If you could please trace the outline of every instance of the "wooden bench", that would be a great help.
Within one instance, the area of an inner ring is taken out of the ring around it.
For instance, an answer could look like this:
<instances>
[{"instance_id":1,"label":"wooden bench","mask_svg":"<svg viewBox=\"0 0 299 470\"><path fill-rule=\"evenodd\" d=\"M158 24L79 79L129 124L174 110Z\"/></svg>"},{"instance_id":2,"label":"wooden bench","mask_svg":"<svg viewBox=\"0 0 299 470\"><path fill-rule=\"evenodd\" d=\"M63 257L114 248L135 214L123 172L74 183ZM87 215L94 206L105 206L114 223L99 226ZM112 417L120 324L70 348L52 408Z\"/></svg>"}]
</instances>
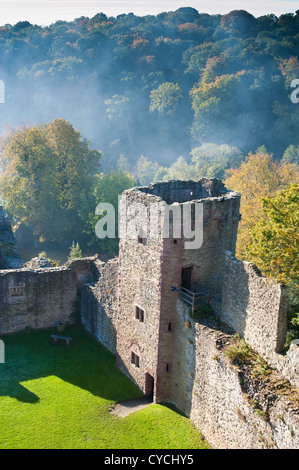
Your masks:
<instances>
[{"instance_id":1,"label":"wooden bench","mask_svg":"<svg viewBox=\"0 0 299 470\"><path fill-rule=\"evenodd\" d=\"M53 340L55 344L58 340L60 340L65 341L67 345L69 345L71 340L73 339L70 337L61 336L53 334L52 333L51 337Z\"/></svg>"}]
</instances>

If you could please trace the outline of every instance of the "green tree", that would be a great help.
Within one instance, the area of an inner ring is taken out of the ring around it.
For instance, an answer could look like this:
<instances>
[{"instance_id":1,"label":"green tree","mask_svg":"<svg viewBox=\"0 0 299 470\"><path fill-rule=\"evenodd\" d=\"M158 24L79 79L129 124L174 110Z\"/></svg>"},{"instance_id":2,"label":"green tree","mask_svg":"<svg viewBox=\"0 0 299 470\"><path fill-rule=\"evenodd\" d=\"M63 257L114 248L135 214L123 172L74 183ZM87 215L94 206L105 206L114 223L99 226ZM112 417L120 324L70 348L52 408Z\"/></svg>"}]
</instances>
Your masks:
<instances>
[{"instance_id":1,"label":"green tree","mask_svg":"<svg viewBox=\"0 0 299 470\"><path fill-rule=\"evenodd\" d=\"M148 160L145 156L141 155L141 156L138 160L135 167L134 174L136 178L141 185L147 185L153 182L155 178L155 176L159 168L159 166L157 162L153 162Z\"/></svg>"},{"instance_id":2,"label":"green tree","mask_svg":"<svg viewBox=\"0 0 299 470\"><path fill-rule=\"evenodd\" d=\"M194 122L192 130L192 134L195 140L202 143L210 139L214 141L218 138L223 141L228 132L231 132L232 122L235 122L237 103L237 97L240 105L240 84L245 72L244 70L233 74L227 74L216 77L212 82L206 83L202 80L197 84L194 85L190 93L192 100L192 108L194 111Z\"/></svg>"},{"instance_id":3,"label":"green tree","mask_svg":"<svg viewBox=\"0 0 299 470\"><path fill-rule=\"evenodd\" d=\"M68 258L68 260L70 260L78 258L82 258L82 252L78 242L75 244L74 240L72 243L72 245L70 248L70 252Z\"/></svg>"},{"instance_id":4,"label":"green tree","mask_svg":"<svg viewBox=\"0 0 299 470\"><path fill-rule=\"evenodd\" d=\"M294 145L290 145L285 151L283 155L282 161L287 163L291 163L299 166L299 146L295 147Z\"/></svg>"},{"instance_id":5,"label":"green tree","mask_svg":"<svg viewBox=\"0 0 299 470\"><path fill-rule=\"evenodd\" d=\"M128 158L121 154L117 162L117 167L119 172L124 173L129 173L129 163Z\"/></svg>"},{"instance_id":6,"label":"green tree","mask_svg":"<svg viewBox=\"0 0 299 470\"><path fill-rule=\"evenodd\" d=\"M105 101L107 115L109 120L113 120L124 119L127 111L128 110L129 98L122 95L115 94L110 98L106 100Z\"/></svg>"},{"instance_id":7,"label":"green tree","mask_svg":"<svg viewBox=\"0 0 299 470\"><path fill-rule=\"evenodd\" d=\"M279 281L288 284L293 280L299 283L299 184L294 184L279 192L273 197L261 198L262 209L265 216L250 230L251 234L251 240L247 247L246 252L251 260L256 263L259 268L266 276L270 276L275 278Z\"/></svg>"},{"instance_id":8,"label":"green tree","mask_svg":"<svg viewBox=\"0 0 299 470\"><path fill-rule=\"evenodd\" d=\"M264 216L251 230L251 240L246 250L246 254L247 258L254 262L262 272L266 276L274 278L288 286L289 309L288 312L288 330L286 342L286 347L290 343L292 339L298 338L299 332L299 184L294 184L279 192L273 197L262 198L262 205Z\"/></svg>"},{"instance_id":9,"label":"green tree","mask_svg":"<svg viewBox=\"0 0 299 470\"><path fill-rule=\"evenodd\" d=\"M40 236L47 241L59 241L70 238L75 234L79 237L82 232L80 214L82 202L89 198L95 181L94 176L99 169L101 153L97 151L89 149L88 143L72 125L63 119L56 119L49 124L16 131L8 140L3 152L5 163L5 170L0 177L0 193L5 202L5 207L13 216L16 220L25 222L32 230L34 234Z\"/></svg>"},{"instance_id":10,"label":"green tree","mask_svg":"<svg viewBox=\"0 0 299 470\"><path fill-rule=\"evenodd\" d=\"M222 16L221 20L220 27L229 32L235 36L245 36L256 33L257 20L255 17L246 11L242 10L234 10L229 13Z\"/></svg>"},{"instance_id":11,"label":"green tree","mask_svg":"<svg viewBox=\"0 0 299 470\"><path fill-rule=\"evenodd\" d=\"M153 182L166 181L167 181L171 179L171 175L169 173L169 169L165 167L161 166L160 165L155 175Z\"/></svg>"},{"instance_id":12,"label":"green tree","mask_svg":"<svg viewBox=\"0 0 299 470\"><path fill-rule=\"evenodd\" d=\"M238 148L225 145L218 145L211 143L207 143L195 148L191 151L194 173L198 178L203 177L218 178L223 179L225 175L225 170L232 168L238 168L243 160L242 152Z\"/></svg>"},{"instance_id":13,"label":"green tree","mask_svg":"<svg viewBox=\"0 0 299 470\"><path fill-rule=\"evenodd\" d=\"M115 94L109 99L105 100L106 112L109 120L113 122L121 123L122 127L125 128L131 148L133 145L129 123L130 111L131 110L130 103L130 98L119 94Z\"/></svg>"},{"instance_id":14,"label":"green tree","mask_svg":"<svg viewBox=\"0 0 299 470\"><path fill-rule=\"evenodd\" d=\"M194 171L194 167L188 164L184 157L180 156L170 167L168 170L168 179L183 180L193 180L197 179L197 175ZM166 177L164 177L165 181Z\"/></svg>"},{"instance_id":15,"label":"green tree","mask_svg":"<svg viewBox=\"0 0 299 470\"><path fill-rule=\"evenodd\" d=\"M124 191L136 185L134 177L128 173L119 171L117 172L111 172L106 175L102 174L98 176L94 189L93 196L94 203L93 210L85 214L85 232L88 237L88 244L94 249L98 250L102 256L114 255L118 253L118 200L122 193ZM116 239L109 238L101 239L97 238L95 231L96 224L99 219L99 216L95 215L96 206L102 203L109 203L114 207L115 213L115 217Z\"/></svg>"},{"instance_id":16,"label":"green tree","mask_svg":"<svg viewBox=\"0 0 299 470\"><path fill-rule=\"evenodd\" d=\"M152 112L156 110L163 114L164 113L169 114L173 114L177 107L178 103L182 100L183 96L182 90L177 83L168 82L164 82L156 89L151 91L150 96L151 103L150 104L150 111Z\"/></svg>"}]
</instances>

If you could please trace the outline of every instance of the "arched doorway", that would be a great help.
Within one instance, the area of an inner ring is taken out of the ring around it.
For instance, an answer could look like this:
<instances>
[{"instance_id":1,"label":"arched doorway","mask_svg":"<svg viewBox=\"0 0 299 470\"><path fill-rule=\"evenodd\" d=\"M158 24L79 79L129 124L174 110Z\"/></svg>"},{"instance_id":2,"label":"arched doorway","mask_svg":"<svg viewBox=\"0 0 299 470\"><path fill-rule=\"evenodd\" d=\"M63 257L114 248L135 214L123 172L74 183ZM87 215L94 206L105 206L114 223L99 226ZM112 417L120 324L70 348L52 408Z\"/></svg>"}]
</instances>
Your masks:
<instances>
[{"instance_id":1,"label":"arched doorway","mask_svg":"<svg viewBox=\"0 0 299 470\"><path fill-rule=\"evenodd\" d=\"M154 390L154 378L148 373L146 373L145 378L145 394L149 399L153 400Z\"/></svg>"}]
</instances>

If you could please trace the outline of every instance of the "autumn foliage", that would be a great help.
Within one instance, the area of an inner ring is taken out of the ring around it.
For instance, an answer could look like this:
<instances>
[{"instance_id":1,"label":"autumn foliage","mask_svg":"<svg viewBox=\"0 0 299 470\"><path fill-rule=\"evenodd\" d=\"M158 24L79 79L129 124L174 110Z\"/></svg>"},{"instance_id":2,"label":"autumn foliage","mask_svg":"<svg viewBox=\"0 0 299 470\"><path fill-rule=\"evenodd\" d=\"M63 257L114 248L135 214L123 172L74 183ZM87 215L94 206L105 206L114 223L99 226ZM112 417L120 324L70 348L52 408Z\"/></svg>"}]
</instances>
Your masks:
<instances>
[{"instance_id":1,"label":"autumn foliage","mask_svg":"<svg viewBox=\"0 0 299 470\"><path fill-rule=\"evenodd\" d=\"M255 224L265 217L262 204L262 198L271 198L275 196L278 191L285 189L291 184L299 182L299 172L297 166L289 163L283 163L274 161L272 156L264 152L254 154L249 154L239 168L227 170L228 178L224 181L228 188L241 193L241 220L239 226L237 245L237 255L241 258L245 258L246 249L251 239L251 230Z\"/></svg>"}]
</instances>

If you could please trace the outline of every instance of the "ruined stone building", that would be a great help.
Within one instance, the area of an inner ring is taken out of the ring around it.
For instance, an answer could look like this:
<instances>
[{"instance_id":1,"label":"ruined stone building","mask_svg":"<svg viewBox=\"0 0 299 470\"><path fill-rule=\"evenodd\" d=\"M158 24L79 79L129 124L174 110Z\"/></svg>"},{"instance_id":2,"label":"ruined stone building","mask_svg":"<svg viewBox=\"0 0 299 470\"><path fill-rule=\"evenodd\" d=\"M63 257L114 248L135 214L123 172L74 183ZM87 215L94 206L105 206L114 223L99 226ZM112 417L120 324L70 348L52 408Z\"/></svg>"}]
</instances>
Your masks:
<instances>
[{"instance_id":1,"label":"ruined stone building","mask_svg":"<svg viewBox=\"0 0 299 470\"><path fill-rule=\"evenodd\" d=\"M287 305L286 288L274 281L263 277L252 263L238 261L234 256L239 218L240 194L226 189L220 180L204 178L198 182L190 181L169 181L124 191L120 203L120 237L119 256L105 263L94 257L74 260L59 268L43 267L33 264L28 268L0 271L0 334L5 334L21 330L28 326L39 328L52 326L61 321L71 321L74 301L79 293L81 297L81 319L84 327L116 356L116 364L142 391L157 403L170 402L190 418L213 446L223 448L299 448L299 411L298 407L299 369L299 346L293 343L286 354L282 354L287 329ZM261 376L239 368L225 355L225 348L233 341L234 333L239 333L254 350L257 358L265 360L273 372L269 380L264 382ZM200 215L203 229L201 242L191 246L183 234L189 219L191 232L195 234L196 220ZM213 317L197 316L196 312L207 305ZM137 228L134 236L127 236L128 226ZM136 207L142 208L137 218Z\"/></svg>"}]
</instances>

